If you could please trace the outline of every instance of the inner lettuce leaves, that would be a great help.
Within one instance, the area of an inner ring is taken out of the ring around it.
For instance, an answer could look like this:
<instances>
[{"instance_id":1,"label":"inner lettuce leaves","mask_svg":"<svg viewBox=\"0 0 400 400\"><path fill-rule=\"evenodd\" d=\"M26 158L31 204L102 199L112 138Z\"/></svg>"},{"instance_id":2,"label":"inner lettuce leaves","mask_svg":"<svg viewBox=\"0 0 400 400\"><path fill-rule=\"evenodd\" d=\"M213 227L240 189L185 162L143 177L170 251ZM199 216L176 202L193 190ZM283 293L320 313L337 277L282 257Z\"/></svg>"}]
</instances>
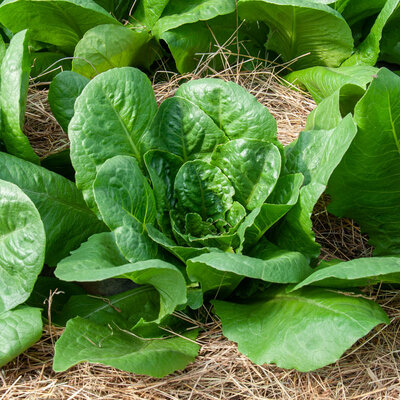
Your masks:
<instances>
[{"instance_id":1,"label":"inner lettuce leaves","mask_svg":"<svg viewBox=\"0 0 400 400\"><path fill-rule=\"evenodd\" d=\"M284 150L276 136L276 123L269 111L244 89L234 83L216 79L200 79L184 83L173 96L157 107L150 82L144 74L132 67L111 69L91 80L76 100L75 111L69 126L71 141L71 157L78 187L82 189L87 203L110 230L92 236L68 257L58 263L55 273L58 278L69 281L94 282L113 278L130 280L141 287L124 293L103 300L103 306L81 296L82 311L72 297L67 308L71 319L56 346L54 367L58 372L82 361L100 362L134 372L160 376L183 367L193 359L198 349L195 330L179 318L178 310L189 315L205 301L216 298L216 312L221 317L226 335L239 343L239 347L255 362L274 362L282 366L307 370L333 362L353 343L377 324L388 322L384 312L374 303L348 294L332 293L324 289L304 287L287 295L297 283L306 286L313 270L308 263L320 254L312 232L310 216L314 206L356 135L356 126L351 115L328 120L337 122L336 126L325 126L319 113L315 118L317 127L302 133L296 143ZM304 336L313 350L294 355L267 338L283 334L291 344ZM309 325L321 330L325 323L324 335L332 343L342 338L334 349L329 349L303 335ZM134 318L114 312L119 301L137 303L139 308L131 308ZM295 313L302 322L302 330L294 329L297 319L291 319ZM394 264L388 270L392 276L400 271L400 265ZM260 306L273 313L260 315L254 311ZM356 312L345 305L351 303L362 308ZM312 316L316 311L322 318L316 323ZM283 322L275 329L277 315ZM337 327L338 314L344 322ZM254 322L260 328L256 331L251 327ZM370 273L362 278L375 279ZM80 350L73 352L72 342ZM272 326L266 332L262 326Z\"/></svg>"}]
</instances>

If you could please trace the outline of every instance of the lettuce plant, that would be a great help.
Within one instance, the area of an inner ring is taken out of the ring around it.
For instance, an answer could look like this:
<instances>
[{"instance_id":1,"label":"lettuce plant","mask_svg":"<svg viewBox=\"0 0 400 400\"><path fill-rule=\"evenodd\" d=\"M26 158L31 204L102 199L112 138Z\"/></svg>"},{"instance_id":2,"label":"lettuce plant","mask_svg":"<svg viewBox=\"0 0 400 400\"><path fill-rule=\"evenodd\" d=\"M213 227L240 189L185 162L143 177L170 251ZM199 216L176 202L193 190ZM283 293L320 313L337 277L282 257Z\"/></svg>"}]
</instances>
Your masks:
<instances>
[{"instance_id":1,"label":"lettuce plant","mask_svg":"<svg viewBox=\"0 0 400 400\"><path fill-rule=\"evenodd\" d=\"M132 67L106 71L88 83L76 101L74 115L69 125L72 161L76 172L76 182L88 205L108 227L110 231L93 235L69 256L58 263L55 273L61 280L89 282L118 278L129 279L141 286L105 299L72 295L63 312L66 330L56 345L54 367L58 372L82 361L100 362L132 372L161 376L182 368L196 356L199 347L194 341L197 331L186 322L201 305L211 300L222 322L224 335L238 343L239 349L257 363L273 362L282 367L306 371L321 367L338 359L344 351L376 325L388 322L387 316L377 304L342 289L359 286L371 281L397 282L400 266L397 258L370 259L359 262L323 265L314 270L309 265L319 253L312 231L310 217L313 207L354 139L356 127L350 115L323 129L312 126L292 145L283 149L276 138L276 124L269 111L239 85L216 79L203 79L183 84L172 98L165 100L158 109L150 82L144 74Z\"/></svg>"}]
</instances>

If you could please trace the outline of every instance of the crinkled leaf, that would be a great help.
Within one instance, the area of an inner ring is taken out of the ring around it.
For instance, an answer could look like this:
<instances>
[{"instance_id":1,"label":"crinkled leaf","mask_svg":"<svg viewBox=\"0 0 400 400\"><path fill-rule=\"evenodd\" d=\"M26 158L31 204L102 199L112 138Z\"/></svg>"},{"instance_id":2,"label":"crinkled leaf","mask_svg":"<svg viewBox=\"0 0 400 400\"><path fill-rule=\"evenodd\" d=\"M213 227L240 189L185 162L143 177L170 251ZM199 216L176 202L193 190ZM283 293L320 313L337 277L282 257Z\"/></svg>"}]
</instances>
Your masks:
<instances>
[{"instance_id":1,"label":"crinkled leaf","mask_svg":"<svg viewBox=\"0 0 400 400\"><path fill-rule=\"evenodd\" d=\"M209 156L218 144L225 143L227 139L223 131L217 127L211 118L198 107L189 101L175 96L164 101L161 105L149 128L142 139L143 147L145 150L152 149L164 150L179 157L184 161L192 160Z\"/></svg>"},{"instance_id":2,"label":"crinkled leaf","mask_svg":"<svg viewBox=\"0 0 400 400\"><path fill-rule=\"evenodd\" d=\"M154 24L158 21L161 15L169 0L141 0L137 5L132 16L132 23L136 26L140 26L149 31L153 28Z\"/></svg>"},{"instance_id":3,"label":"crinkled leaf","mask_svg":"<svg viewBox=\"0 0 400 400\"><path fill-rule=\"evenodd\" d=\"M103 220L114 233L117 244L125 258L132 262L149 259L155 257L157 253L157 247L154 242L149 239L145 231L145 223L153 224L156 218L156 207L154 195L148 181L142 173L135 158L127 156L115 156L105 162L99 170L93 185L96 202Z\"/></svg>"},{"instance_id":4,"label":"crinkled leaf","mask_svg":"<svg viewBox=\"0 0 400 400\"><path fill-rule=\"evenodd\" d=\"M229 139L251 138L274 143L279 149L281 146L276 138L277 129L275 120L266 107L259 103L255 97L242 87L232 82L226 82L219 79L206 78L204 79L191 81L180 86L176 94L177 96L185 98L195 104L213 119L216 125L225 132Z\"/></svg>"},{"instance_id":5,"label":"crinkled leaf","mask_svg":"<svg viewBox=\"0 0 400 400\"><path fill-rule=\"evenodd\" d=\"M39 340L42 334L42 323L41 310L37 308L33 308L21 305L12 310L0 314L0 367L6 364L21 353L27 349Z\"/></svg>"},{"instance_id":6,"label":"crinkled leaf","mask_svg":"<svg viewBox=\"0 0 400 400\"><path fill-rule=\"evenodd\" d=\"M38 210L26 194L14 184L0 179L0 298L0 314L11 309L25 301L29 296L34 286L36 280L43 267L46 241L44 228Z\"/></svg>"},{"instance_id":7,"label":"crinkled leaf","mask_svg":"<svg viewBox=\"0 0 400 400\"><path fill-rule=\"evenodd\" d=\"M144 160L146 167L151 179L157 210L157 222L164 233L170 234L171 227L170 222L169 211L175 206L174 189L174 183L176 175L183 162L181 158L169 152L156 150L151 150L144 155Z\"/></svg>"},{"instance_id":8,"label":"crinkled leaf","mask_svg":"<svg viewBox=\"0 0 400 400\"><path fill-rule=\"evenodd\" d=\"M203 248L187 247L179 245L172 240L164 234L151 225L147 225L146 227L149 237L155 242L161 246L179 259L184 262L191 258L196 257L201 254L207 253L211 251L218 251L218 249L211 249L204 247Z\"/></svg>"},{"instance_id":9,"label":"crinkled leaf","mask_svg":"<svg viewBox=\"0 0 400 400\"><path fill-rule=\"evenodd\" d=\"M230 181L235 189L235 194L234 198L249 210L251 210L262 205L273 190L280 174L281 160L280 152L275 145L257 140L243 139L238 139L229 141L229 142L216 148L212 156L212 164L220 168Z\"/></svg>"},{"instance_id":10,"label":"crinkled leaf","mask_svg":"<svg viewBox=\"0 0 400 400\"><path fill-rule=\"evenodd\" d=\"M304 280L297 285L293 290L296 290L304 286L310 285L314 286L338 288L365 286L381 282L386 283L400 283L400 258L392 257L367 257L344 262L339 262L333 265L326 265L322 263L317 270Z\"/></svg>"},{"instance_id":11,"label":"crinkled leaf","mask_svg":"<svg viewBox=\"0 0 400 400\"><path fill-rule=\"evenodd\" d=\"M375 255L399 254L400 237L399 210L400 204L400 168L399 159L400 147L399 143L400 119L400 77L385 69L378 71L378 77L373 80L366 93L355 108L354 118L358 128L358 132L351 146L329 181L328 190L332 197L332 202L328 210L338 216L345 216L352 218L360 224L363 231L369 234L371 244L375 246Z\"/></svg>"},{"instance_id":12,"label":"crinkled leaf","mask_svg":"<svg viewBox=\"0 0 400 400\"><path fill-rule=\"evenodd\" d=\"M315 236L312 229L311 214L317 201L326 188L331 175L342 159L356 134L357 130L351 115L347 115L334 130L303 131L296 143L287 150L286 155L287 160L286 167L287 172L292 173L301 172L304 176L304 184L300 191L299 201L288 213L274 232L270 239L281 247L302 252L307 257L313 258L318 256L320 247L315 241Z\"/></svg>"},{"instance_id":13,"label":"crinkled leaf","mask_svg":"<svg viewBox=\"0 0 400 400\"><path fill-rule=\"evenodd\" d=\"M237 342L239 351L246 355L256 364L273 363L282 368L290 369L294 368L300 371L310 371L334 362L352 345L360 338L368 333L372 328L381 323L389 323L389 319L381 308L375 303L360 297L351 297L328 290L316 288L304 288L296 292L286 293L285 287L267 291L264 300L260 300L251 304L238 304L213 300L217 315L221 318L224 335L230 340Z\"/></svg>"},{"instance_id":14,"label":"crinkled leaf","mask_svg":"<svg viewBox=\"0 0 400 400\"><path fill-rule=\"evenodd\" d=\"M188 212L195 212L199 214L204 221L208 218L215 220L219 218L223 218L226 212L232 205L233 201L234 189L226 176L222 173L220 169L200 160L186 162L179 170L175 180L175 194L177 201L177 209L180 214L184 215Z\"/></svg>"},{"instance_id":15,"label":"crinkled leaf","mask_svg":"<svg viewBox=\"0 0 400 400\"><path fill-rule=\"evenodd\" d=\"M193 361L199 350L199 345L194 342L197 335L197 331L192 331L179 337L159 339L141 338L127 330L122 330L114 326L108 327L77 317L68 322L65 332L56 344L53 368L57 371L63 371L80 362L87 361L97 363L101 363L133 373L162 377L179 369L185 368L187 364Z\"/></svg>"},{"instance_id":16,"label":"crinkled leaf","mask_svg":"<svg viewBox=\"0 0 400 400\"><path fill-rule=\"evenodd\" d=\"M89 83L90 80L77 73L70 71L63 71L56 76L52 81L49 88L48 99L51 110L53 114L65 132L68 132L68 125L74 114L74 105L76 100L82 92L85 86Z\"/></svg>"},{"instance_id":17,"label":"crinkled leaf","mask_svg":"<svg viewBox=\"0 0 400 400\"><path fill-rule=\"evenodd\" d=\"M38 209L46 231L46 263L52 266L56 264L59 260L68 255L70 251L76 248L92 234L104 231L108 228L101 222L96 217L88 208L83 200L82 195L73 182L61 176L46 169L4 153L0 153L0 178L18 185L32 201Z\"/></svg>"},{"instance_id":18,"label":"crinkled leaf","mask_svg":"<svg viewBox=\"0 0 400 400\"><path fill-rule=\"evenodd\" d=\"M267 48L281 55L285 62L290 61L295 58L310 53L297 61L291 66L297 69L320 65L334 67L338 66L351 55L353 48L352 32L343 17L336 11L327 5L308 0L238 0L239 15L243 18L249 20L257 20L265 22L270 28L270 33L267 43Z\"/></svg>"},{"instance_id":19,"label":"crinkled leaf","mask_svg":"<svg viewBox=\"0 0 400 400\"><path fill-rule=\"evenodd\" d=\"M29 29L33 39L43 42L59 46L72 54L74 47L86 31L97 25L104 24L118 24L120 23L92 0L37 0L33 1L29 0L4 0L0 7L0 22L14 33L24 29Z\"/></svg>"},{"instance_id":20,"label":"crinkled leaf","mask_svg":"<svg viewBox=\"0 0 400 400\"><path fill-rule=\"evenodd\" d=\"M2 126L0 136L7 149L8 152L18 157L25 159L34 163L39 163L39 158L35 153L32 148L27 137L23 132L28 89L31 64L28 46L27 30L15 34L11 40L1 65L1 76L0 99Z\"/></svg>"},{"instance_id":21,"label":"crinkled leaf","mask_svg":"<svg viewBox=\"0 0 400 400\"><path fill-rule=\"evenodd\" d=\"M148 51L145 45L150 41L151 37L146 31L137 32L126 27L117 25L110 24L108 25L100 25L93 28L86 32L82 39L78 43L74 52L74 58L72 62L72 70L88 78L92 78L97 75L112 68L131 66L140 66L147 67L146 59L143 55Z\"/></svg>"},{"instance_id":22,"label":"crinkled leaf","mask_svg":"<svg viewBox=\"0 0 400 400\"><path fill-rule=\"evenodd\" d=\"M75 113L69 126L69 135L71 143L71 157L76 173L76 180L78 188L82 190L89 207L97 211L94 201L92 186L98 169L106 160L117 155L129 155L141 159L139 144L141 136L155 115L157 107L150 81L145 74L134 68L127 67L123 68L110 70L94 78L85 88L75 103Z\"/></svg>"}]
</instances>

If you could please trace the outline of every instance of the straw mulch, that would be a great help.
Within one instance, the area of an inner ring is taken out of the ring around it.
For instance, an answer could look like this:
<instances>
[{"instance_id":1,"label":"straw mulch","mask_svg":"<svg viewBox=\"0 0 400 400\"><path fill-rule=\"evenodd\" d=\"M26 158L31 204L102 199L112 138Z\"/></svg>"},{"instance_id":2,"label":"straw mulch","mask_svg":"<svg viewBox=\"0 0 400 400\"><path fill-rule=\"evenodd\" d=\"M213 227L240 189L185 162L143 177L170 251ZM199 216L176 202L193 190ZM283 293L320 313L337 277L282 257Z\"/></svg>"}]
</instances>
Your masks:
<instances>
[{"instance_id":1,"label":"straw mulch","mask_svg":"<svg viewBox=\"0 0 400 400\"><path fill-rule=\"evenodd\" d=\"M398 400L400 396L400 340L397 334L400 329L400 292L386 288L366 288L364 295L378 302L390 316L391 325L377 327L368 336L357 343L335 364L310 373L284 370L271 365L256 366L237 351L236 345L222 337L220 323L205 308L201 312L208 317L201 325L202 331L198 340L202 348L197 359L183 371L177 372L163 379L157 379L123 372L100 365L81 364L64 373L54 373L51 367L54 343L63 329L47 326L41 341L2 369L0 375L1 382L0 399L52 399L108 399L112 400L145 399L159 400L163 399L208 400L277 399L327 400L338 399L387 399ZM291 142L304 127L306 118L315 105L308 95L288 89L280 84L272 68L252 72L229 69L213 75L240 83L269 108L277 121L279 138L285 144ZM327 198L322 198L314 210L313 221L317 239L323 247L322 257L326 259L333 258L350 259L371 254L371 249L367 244L367 238L361 235L358 227L350 220L334 218L326 212ZM37 142L40 157L66 147L66 137L50 113L46 100L47 92L33 87L30 93L25 131L35 145ZM161 83L158 76L154 85L158 102L173 94L180 82L203 74L198 71L196 75L179 76L167 73L168 80Z\"/></svg>"}]
</instances>

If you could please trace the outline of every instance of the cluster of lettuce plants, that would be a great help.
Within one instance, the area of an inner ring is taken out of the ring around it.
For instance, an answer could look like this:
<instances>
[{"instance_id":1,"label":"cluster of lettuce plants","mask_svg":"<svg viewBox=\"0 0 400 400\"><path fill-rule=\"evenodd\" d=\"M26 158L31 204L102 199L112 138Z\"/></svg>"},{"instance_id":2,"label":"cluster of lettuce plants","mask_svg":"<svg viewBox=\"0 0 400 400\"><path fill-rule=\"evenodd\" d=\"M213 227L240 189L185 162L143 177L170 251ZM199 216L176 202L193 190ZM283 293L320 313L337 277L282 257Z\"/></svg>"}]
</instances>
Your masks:
<instances>
[{"instance_id":1,"label":"cluster of lettuce plants","mask_svg":"<svg viewBox=\"0 0 400 400\"><path fill-rule=\"evenodd\" d=\"M179 72L193 71L199 61L222 46L228 60L235 61L240 55L245 59L272 60L279 56L284 63L300 57L291 67L297 70L317 66L333 67L359 65L374 65L378 59L395 64L400 64L399 41L399 23L400 15L399 0L184 0L138 0L133 3L119 0L5 0L0 5L0 23L4 26L3 35L6 42L13 34L29 28L32 38L31 58L35 63L33 74L39 75L50 66L62 64L63 68L69 68L89 78L114 67L133 66L147 68L165 55L171 55ZM214 67L221 66L216 58Z\"/></svg>"},{"instance_id":2,"label":"cluster of lettuce plants","mask_svg":"<svg viewBox=\"0 0 400 400\"><path fill-rule=\"evenodd\" d=\"M281 367L309 371L336 361L351 345L377 325L390 322L384 311L359 290L368 284L400 284L400 184L399 179L400 77L386 69L374 67L380 53L396 55L388 46L397 44L389 29L396 29L397 1L349 1L245 0L233 1L138 1L134 10L121 1L59 0L5 0L0 6L0 20L7 43L0 46L1 67L0 106L0 365L4 365L40 338L43 318L66 328L55 348L54 369L60 372L81 361L99 362L129 371L160 377L186 366L198 355L197 333L201 307L211 308L221 320L224 336L238 343L239 350L256 363L274 363ZM164 39L180 70L191 69L195 54L203 51L203 32L231 35L237 13L246 20L241 34L258 36L262 49L269 28L268 49L280 52L284 61L308 51L312 53L295 64L300 69L286 78L307 88L319 105L309 116L306 128L295 142L284 148L276 138L276 122L267 109L239 85L217 79L202 79L186 82L158 107L147 75L130 65L149 65ZM67 153L39 160L23 131L29 79L41 69L31 61L47 65L62 55L74 55L72 70L57 74L50 84L49 101L53 113L70 138L72 167ZM326 191L331 196L330 213L353 218L369 236L375 250L374 257L345 261L335 260L319 262L320 246L316 243L310 216L319 198ZM58 288L49 313L43 301ZM327 36L310 26L317 20ZM87 294L94 284L102 296ZM354 37L361 43L354 49ZM130 21L124 26L117 19Z\"/></svg>"}]
</instances>

